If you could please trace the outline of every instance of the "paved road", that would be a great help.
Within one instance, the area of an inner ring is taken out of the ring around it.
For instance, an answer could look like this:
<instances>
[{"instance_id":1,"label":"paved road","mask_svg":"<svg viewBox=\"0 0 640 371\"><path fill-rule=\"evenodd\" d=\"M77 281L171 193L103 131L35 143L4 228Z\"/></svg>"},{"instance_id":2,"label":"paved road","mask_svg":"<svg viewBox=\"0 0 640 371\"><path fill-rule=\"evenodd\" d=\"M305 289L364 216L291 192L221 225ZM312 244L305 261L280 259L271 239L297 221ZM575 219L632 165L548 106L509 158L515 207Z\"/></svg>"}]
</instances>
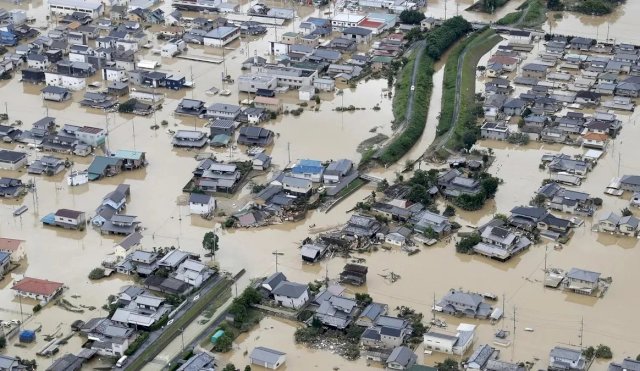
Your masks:
<instances>
[{"instance_id":1,"label":"paved road","mask_svg":"<svg viewBox=\"0 0 640 371\"><path fill-rule=\"evenodd\" d=\"M201 296L213 288L221 281L221 275L217 275L208 282L199 290L195 293L186 298L186 303L172 318L176 320L186 313L195 303L192 298L197 295ZM164 326L162 329L152 332L147 340L133 355L129 356L125 365L123 368L114 368L115 370L120 371L125 370L127 366L133 363L137 358L141 356L144 351L156 341L161 334L165 331L168 326Z\"/></svg>"},{"instance_id":2,"label":"paved road","mask_svg":"<svg viewBox=\"0 0 640 371\"><path fill-rule=\"evenodd\" d=\"M410 84L410 86L415 86L418 68L426 46L426 40L421 40L416 42L409 47L405 53L405 55L415 51L417 54L414 62ZM401 124L398 127L394 133L385 143L389 144L404 131L405 127L410 121L412 115L415 93L415 91L410 89L409 94L406 111L405 118ZM374 157L378 157L381 156L387 146L382 146L377 152ZM429 101L424 103L429 104Z\"/></svg>"}]
</instances>

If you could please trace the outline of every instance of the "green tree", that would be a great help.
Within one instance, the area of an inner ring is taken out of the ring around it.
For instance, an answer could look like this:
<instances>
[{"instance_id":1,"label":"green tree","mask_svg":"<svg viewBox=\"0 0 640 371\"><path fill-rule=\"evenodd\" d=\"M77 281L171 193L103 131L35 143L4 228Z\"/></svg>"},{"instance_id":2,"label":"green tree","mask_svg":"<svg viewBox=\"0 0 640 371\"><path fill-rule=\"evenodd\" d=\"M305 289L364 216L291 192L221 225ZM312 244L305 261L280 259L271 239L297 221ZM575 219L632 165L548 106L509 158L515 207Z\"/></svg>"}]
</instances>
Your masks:
<instances>
[{"instance_id":1,"label":"green tree","mask_svg":"<svg viewBox=\"0 0 640 371\"><path fill-rule=\"evenodd\" d=\"M98 280L105 277L105 270L102 268L95 268L89 273L88 278L91 280Z\"/></svg>"},{"instance_id":2,"label":"green tree","mask_svg":"<svg viewBox=\"0 0 640 371\"><path fill-rule=\"evenodd\" d=\"M382 192L386 190L389 186L388 180L384 179L382 181L378 183L376 189L378 192Z\"/></svg>"},{"instance_id":3,"label":"green tree","mask_svg":"<svg viewBox=\"0 0 640 371\"><path fill-rule=\"evenodd\" d=\"M455 215L455 208L448 204L443 212L443 216L447 217L451 217Z\"/></svg>"},{"instance_id":4,"label":"green tree","mask_svg":"<svg viewBox=\"0 0 640 371\"><path fill-rule=\"evenodd\" d=\"M411 188L407 198L409 201L422 203L426 205L430 203L430 197L428 191L426 187L420 184L414 184Z\"/></svg>"},{"instance_id":5,"label":"green tree","mask_svg":"<svg viewBox=\"0 0 640 371\"><path fill-rule=\"evenodd\" d=\"M416 26L408 31L405 35L404 38L410 42L412 42L416 40L422 39L423 35L419 27Z\"/></svg>"},{"instance_id":6,"label":"green tree","mask_svg":"<svg viewBox=\"0 0 640 371\"><path fill-rule=\"evenodd\" d=\"M437 239L439 236L437 232L435 232L431 226L427 226L423 232L423 235L428 238L431 239Z\"/></svg>"},{"instance_id":7,"label":"green tree","mask_svg":"<svg viewBox=\"0 0 640 371\"><path fill-rule=\"evenodd\" d=\"M37 313L38 312L42 309L42 305L40 304L36 304L32 309L33 313Z\"/></svg>"},{"instance_id":8,"label":"green tree","mask_svg":"<svg viewBox=\"0 0 640 371\"><path fill-rule=\"evenodd\" d=\"M629 208L626 207L621 210L622 217L623 216L632 216L633 214Z\"/></svg>"},{"instance_id":9,"label":"green tree","mask_svg":"<svg viewBox=\"0 0 640 371\"><path fill-rule=\"evenodd\" d=\"M458 371L459 369L458 362L451 358L447 358L442 362L436 363L436 367L438 371Z\"/></svg>"},{"instance_id":10,"label":"green tree","mask_svg":"<svg viewBox=\"0 0 640 371\"><path fill-rule=\"evenodd\" d=\"M459 253L471 253L474 246L481 242L481 236L477 233L473 233L469 235L464 237L456 243L456 251Z\"/></svg>"},{"instance_id":11,"label":"green tree","mask_svg":"<svg viewBox=\"0 0 640 371\"><path fill-rule=\"evenodd\" d=\"M236 368L234 364L230 363L229 363L221 370L224 371L236 371Z\"/></svg>"},{"instance_id":12,"label":"green tree","mask_svg":"<svg viewBox=\"0 0 640 371\"><path fill-rule=\"evenodd\" d=\"M612 352L609 346L608 346L601 344L599 345L598 345L595 351L595 356L596 358L607 359L611 359L612 357Z\"/></svg>"},{"instance_id":13,"label":"green tree","mask_svg":"<svg viewBox=\"0 0 640 371\"><path fill-rule=\"evenodd\" d=\"M246 365L248 366L245 366L244 371L252 371L252 369L250 365Z\"/></svg>"},{"instance_id":14,"label":"green tree","mask_svg":"<svg viewBox=\"0 0 640 371\"><path fill-rule=\"evenodd\" d=\"M5 337L3 336L1 337L0 338L0 349L4 349L6 346L7 342Z\"/></svg>"},{"instance_id":15,"label":"green tree","mask_svg":"<svg viewBox=\"0 0 640 371\"><path fill-rule=\"evenodd\" d=\"M215 233L210 231L210 232L205 233L205 234L202 241L202 245L205 250L209 251L210 254L212 259L216 258L215 257L215 252L219 250L218 241L219 243L219 238Z\"/></svg>"},{"instance_id":16,"label":"green tree","mask_svg":"<svg viewBox=\"0 0 640 371\"><path fill-rule=\"evenodd\" d=\"M401 12L399 17L401 22L407 24L414 24L416 25L421 23L421 21L425 19L425 15L421 12L416 10L405 10Z\"/></svg>"},{"instance_id":17,"label":"green tree","mask_svg":"<svg viewBox=\"0 0 640 371\"><path fill-rule=\"evenodd\" d=\"M476 133L473 131L467 131L463 134L462 139L463 145L468 151L475 144L478 138Z\"/></svg>"},{"instance_id":18,"label":"green tree","mask_svg":"<svg viewBox=\"0 0 640 371\"><path fill-rule=\"evenodd\" d=\"M589 346L589 347L583 350L583 354L587 359L588 360L593 358L595 354L595 349L593 346Z\"/></svg>"},{"instance_id":19,"label":"green tree","mask_svg":"<svg viewBox=\"0 0 640 371\"><path fill-rule=\"evenodd\" d=\"M226 333L219 338L217 340L214 346L214 351L222 353L226 353L232 349L233 341L231 337Z\"/></svg>"},{"instance_id":20,"label":"green tree","mask_svg":"<svg viewBox=\"0 0 640 371\"><path fill-rule=\"evenodd\" d=\"M488 176L481 180L481 187L485 194L487 198L492 198L496 195L495 194L497 191L499 183L499 179L495 177L489 176Z\"/></svg>"},{"instance_id":21,"label":"green tree","mask_svg":"<svg viewBox=\"0 0 640 371\"><path fill-rule=\"evenodd\" d=\"M547 0L547 7L549 10L556 11L560 11L564 9L564 4L559 0Z\"/></svg>"},{"instance_id":22,"label":"green tree","mask_svg":"<svg viewBox=\"0 0 640 371\"><path fill-rule=\"evenodd\" d=\"M356 293L355 296L356 301L361 307L365 307L373 302L373 300L369 294L365 293Z\"/></svg>"}]
</instances>

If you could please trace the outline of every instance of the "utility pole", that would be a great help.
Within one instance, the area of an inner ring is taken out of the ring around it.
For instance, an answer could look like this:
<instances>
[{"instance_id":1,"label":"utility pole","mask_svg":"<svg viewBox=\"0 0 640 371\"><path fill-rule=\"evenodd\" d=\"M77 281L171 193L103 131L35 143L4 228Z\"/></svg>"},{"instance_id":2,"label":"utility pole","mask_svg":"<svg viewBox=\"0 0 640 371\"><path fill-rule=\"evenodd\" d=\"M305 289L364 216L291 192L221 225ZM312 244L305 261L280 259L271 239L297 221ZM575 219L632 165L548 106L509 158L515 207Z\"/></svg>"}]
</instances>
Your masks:
<instances>
[{"instance_id":1,"label":"utility pole","mask_svg":"<svg viewBox=\"0 0 640 371\"><path fill-rule=\"evenodd\" d=\"M433 299L432 316L432 320L434 320L435 322L436 317L435 312L435 308L436 302L435 291L433 295Z\"/></svg>"},{"instance_id":2,"label":"utility pole","mask_svg":"<svg viewBox=\"0 0 640 371\"><path fill-rule=\"evenodd\" d=\"M136 149L135 134L135 123L133 117L132 120L132 129L133 143L133 147L134 151Z\"/></svg>"},{"instance_id":3,"label":"utility pole","mask_svg":"<svg viewBox=\"0 0 640 371\"><path fill-rule=\"evenodd\" d=\"M291 163L290 148L290 142L287 142L287 147L288 157L288 161L287 165L289 165Z\"/></svg>"},{"instance_id":4,"label":"utility pole","mask_svg":"<svg viewBox=\"0 0 640 371\"><path fill-rule=\"evenodd\" d=\"M278 256L283 255L285 254L280 252L278 252L277 250L271 254L275 256L276 267L275 268L276 274L278 271Z\"/></svg>"},{"instance_id":5,"label":"utility pole","mask_svg":"<svg viewBox=\"0 0 640 371\"><path fill-rule=\"evenodd\" d=\"M447 0L445 0L444 3L444 18L446 21L447 17Z\"/></svg>"},{"instance_id":6,"label":"utility pole","mask_svg":"<svg viewBox=\"0 0 640 371\"><path fill-rule=\"evenodd\" d=\"M581 321L580 334L579 336L580 340L580 348L582 351L583 347L583 338L584 324L583 317L581 317Z\"/></svg>"},{"instance_id":7,"label":"utility pole","mask_svg":"<svg viewBox=\"0 0 640 371\"><path fill-rule=\"evenodd\" d=\"M547 255L548 249L548 245L549 244L545 245L545 249L544 266L544 271L546 274L547 270Z\"/></svg>"},{"instance_id":8,"label":"utility pole","mask_svg":"<svg viewBox=\"0 0 640 371\"><path fill-rule=\"evenodd\" d=\"M513 359L515 351L516 330L516 308L514 305L513 310L513 345L511 350L512 350L511 359L513 362Z\"/></svg>"}]
</instances>

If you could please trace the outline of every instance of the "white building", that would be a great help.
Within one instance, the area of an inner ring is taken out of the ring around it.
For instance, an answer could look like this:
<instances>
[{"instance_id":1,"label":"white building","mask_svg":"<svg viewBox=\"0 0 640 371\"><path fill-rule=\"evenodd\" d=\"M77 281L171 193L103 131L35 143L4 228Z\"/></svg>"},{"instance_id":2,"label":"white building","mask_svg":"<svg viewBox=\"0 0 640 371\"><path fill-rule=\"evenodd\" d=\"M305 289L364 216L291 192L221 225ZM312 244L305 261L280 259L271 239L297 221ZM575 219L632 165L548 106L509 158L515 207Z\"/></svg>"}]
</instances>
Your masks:
<instances>
[{"instance_id":1,"label":"white building","mask_svg":"<svg viewBox=\"0 0 640 371\"><path fill-rule=\"evenodd\" d=\"M50 86L54 86L59 87L66 88L70 90L77 91L82 90L86 88L86 81L84 77L78 77L66 75L54 72L45 72L45 83Z\"/></svg>"},{"instance_id":2,"label":"white building","mask_svg":"<svg viewBox=\"0 0 640 371\"><path fill-rule=\"evenodd\" d=\"M24 241L22 240L6 238L0 238L0 252L4 252L10 254L11 258L10 258L12 262L17 262L25 257Z\"/></svg>"},{"instance_id":3,"label":"white building","mask_svg":"<svg viewBox=\"0 0 640 371\"><path fill-rule=\"evenodd\" d=\"M198 261L190 259L186 259L178 268L176 272L175 279L179 280L198 288L212 275L212 271L205 265Z\"/></svg>"},{"instance_id":4,"label":"white building","mask_svg":"<svg viewBox=\"0 0 640 371\"><path fill-rule=\"evenodd\" d=\"M210 214L215 211L216 205L216 201L211 195L192 193L189 199L189 206L190 214L202 215L205 214Z\"/></svg>"},{"instance_id":5,"label":"white building","mask_svg":"<svg viewBox=\"0 0 640 371\"><path fill-rule=\"evenodd\" d=\"M277 303L285 307L296 309L300 308L309 300L308 285L305 285L287 281L284 281L279 283L271 293L274 295L274 298Z\"/></svg>"},{"instance_id":6,"label":"white building","mask_svg":"<svg viewBox=\"0 0 640 371\"><path fill-rule=\"evenodd\" d=\"M88 14L95 19L104 13L104 5L102 2L94 0L93 1L77 0L48 0L48 9L50 13L63 14L71 14L75 12L80 12Z\"/></svg>"},{"instance_id":7,"label":"white building","mask_svg":"<svg viewBox=\"0 0 640 371\"><path fill-rule=\"evenodd\" d=\"M340 13L342 14L338 14L332 18L331 23L333 31L341 31L345 28L358 26L357 25L366 18L365 16L356 14L344 13Z\"/></svg>"},{"instance_id":8,"label":"white building","mask_svg":"<svg viewBox=\"0 0 640 371\"><path fill-rule=\"evenodd\" d=\"M235 27L222 26L214 29L208 32L204 37L203 42L205 46L221 47L225 46L230 43L236 39L240 36L240 27Z\"/></svg>"},{"instance_id":9,"label":"white building","mask_svg":"<svg viewBox=\"0 0 640 371\"><path fill-rule=\"evenodd\" d=\"M86 171L72 171L68 177L67 178L67 182L69 186L75 186L84 184L88 183L88 172Z\"/></svg>"},{"instance_id":10,"label":"white building","mask_svg":"<svg viewBox=\"0 0 640 371\"><path fill-rule=\"evenodd\" d=\"M238 91L242 92L255 93L258 89L273 90L277 89L277 78L274 76L259 74L240 75L237 80L238 87Z\"/></svg>"},{"instance_id":11,"label":"white building","mask_svg":"<svg viewBox=\"0 0 640 371\"><path fill-rule=\"evenodd\" d=\"M464 355L472 345L475 339L475 331L476 325L461 323L457 328L457 333L454 335L430 331L424 334L424 343L425 349L447 354Z\"/></svg>"}]
</instances>

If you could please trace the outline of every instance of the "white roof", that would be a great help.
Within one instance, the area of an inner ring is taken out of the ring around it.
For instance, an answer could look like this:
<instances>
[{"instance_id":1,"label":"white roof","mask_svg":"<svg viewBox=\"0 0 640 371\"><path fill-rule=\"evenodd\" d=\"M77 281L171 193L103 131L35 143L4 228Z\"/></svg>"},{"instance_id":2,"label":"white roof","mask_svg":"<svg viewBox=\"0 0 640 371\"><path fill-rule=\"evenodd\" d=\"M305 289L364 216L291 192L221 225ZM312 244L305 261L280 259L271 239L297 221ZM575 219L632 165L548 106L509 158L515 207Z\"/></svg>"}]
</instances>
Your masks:
<instances>
[{"instance_id":1,"label":"white roof","mask_svg":"<svg viewBox=\"0 0 640 371\"><path fill-rule=\"evenodd\" d=\"M365 17L361 15L344 13L340 13L342 14L338 14L332 18L333 21L344 22L351 22L358 23L364 19Z\"/></svg>"},{"instance_id":2,"label":"white roof","mask_svg":"<svg viewBox=\"0 0 640 371\"><path fill-rule=\"evenodd\" d=\"M63 6L81 9L86 9L97 10L102 7L102 3L99 1L72 0L71 0L48 0L48 5Z\"/></svg>"},{"instance_id":3,"label":"white roof","mask_svg":"<svg viewBox=\"0 0 640 371\"><path fill-rule=\"evenodd\" d=\"M137 67L139 68L146 69L154 69L158 66L158 62L150 60L141 60L137 63Z\"/></svg>"}]
</instances>

